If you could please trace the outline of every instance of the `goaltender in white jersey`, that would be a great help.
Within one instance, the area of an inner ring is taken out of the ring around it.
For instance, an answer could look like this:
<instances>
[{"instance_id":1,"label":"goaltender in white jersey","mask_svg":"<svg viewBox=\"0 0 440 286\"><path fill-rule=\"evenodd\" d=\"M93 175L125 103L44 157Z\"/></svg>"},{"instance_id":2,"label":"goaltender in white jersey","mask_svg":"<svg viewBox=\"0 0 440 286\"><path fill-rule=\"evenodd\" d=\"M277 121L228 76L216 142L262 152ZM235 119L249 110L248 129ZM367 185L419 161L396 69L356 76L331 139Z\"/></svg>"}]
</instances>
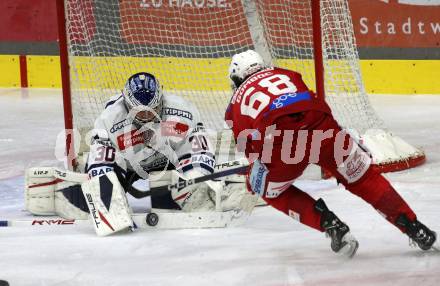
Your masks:
<instances>
[{"instance_id":1,"label":"goaltender in white jersey","mask_svg":"<svg viewBox=\"0 0 440 286\"><path fill-rule=\"evenodd\" d=\"M114 161L113 154L116 150L119 165L128 171L135 172L141 177L146 178L150 172L167 169L176 169L184 171L193 167L204 173L212 172L215 164L213 151L204 130L203 125L200 121L198 112L193 105L180 97L172 95L163 96L163 104L161 113L154 114L154 121L142 124L136 124L126 106L123 95L113 97L107 104L105 109L96 121L86 169L87 173L92 177L107 172L109 162L111 168ZM103 152L107 151L107 159ZM185 160L189 157L193 160Z\"/></svg>"},{"instance_id":2,"label":"goaltender in white jersey","mask_svg":"<svg viewBox=\"0 0 440 286\"><path fill-rule=\"evenodd\" d=\"M63 217L77 218L89 213L95 224L95 229L98 235L107 235L132 226L131 212L125 193L130 193L134 196L140 192L148 190L150 185L163 185L175 183L182 179L190 179L213 173L215 165L214 150L209 140L197 109L183 98L171 95L164 96L158 80L152 74L141 72L133 75L129 78L121 94L110 99L106 104L105 108L96 120L92 135L90 149L85 170L90 179L81 184L80 191L70 185L62 185L55 193L52 205L47 204L35 189L31 191L27 188L26 199L27 209L35 214L47 214L51 211ZM209 181L205 183L190 185L182 189L177 189L158 195L153 194L151 200L153 208L184 210L185 212L217 210L215 202L223 199L222 207L232 208L244 191L244 183L230 184ZM40 189L43 194L47 187L44 183L35 185L42 177L34 171L33 175L28 173L27 186L44 186Z\"/></svg>"},{"instance_id":3,"label":"goaltender in white jersey","mask_svg":"<svg viewBox=\"0 0 440 286\"><path fill-rule=\"evenodd\" d=\"M172 95L163 96L158 81L152 75L145 73L138 73L129 78L122 94L113 98L108 101L104 110L95 122L95 127L87 163L86 170L90 177L98 176L111 171L115 171L121 181L130 184L140 178L155 181L166 181L170 174L162 171L175 169L187 179L213 173L215 162L214 151L203 126L197 109L192 104L180 97ZM160 197L152 196L153 206L157 208L181 208L186 211L207 210L214 208L213 203L205 190L194 193L194 189L207 187L202 185L189 187L185 190L175 191ZM142 189L142 184L137 183L137 187ZM126 189L130 187L123 184Z\"/></svg>"}]
</instances>

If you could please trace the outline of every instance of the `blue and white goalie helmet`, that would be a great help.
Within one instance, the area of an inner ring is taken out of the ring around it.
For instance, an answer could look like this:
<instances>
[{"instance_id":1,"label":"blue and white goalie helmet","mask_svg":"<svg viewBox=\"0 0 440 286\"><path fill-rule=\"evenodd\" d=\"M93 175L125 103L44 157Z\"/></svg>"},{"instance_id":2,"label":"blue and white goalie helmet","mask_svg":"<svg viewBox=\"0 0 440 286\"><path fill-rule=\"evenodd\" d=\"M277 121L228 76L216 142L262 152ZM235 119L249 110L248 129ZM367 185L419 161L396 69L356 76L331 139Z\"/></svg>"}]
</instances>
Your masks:
<instances>
[{"instance_id":1,"label":"blue and white goalie helmet","mask_svg":"<svg viewBox=\"0 0 440 286\"><path fill-rule=\"evenodd\" d=\"M123 93L124 102L129 111L134 113L133 122L136 124L141 125L151 121L155 121L161 118L160 117L162 112L162 106L163 96L160 84L156 77L149 73L141 72L133 75L128 79L122 93Z\"/></svg>"},{"instance_id":2,"label":"blue and white goalie helmet","mask_svg":"<svg viewBox=\"0 0 440 286\"><path fill-rule=\"evenodd\" d=\"M229 68L229 77L232 82L232 87L235 89L239 87L249 76L265 68L266 67L262 58L258 53L252 50L247 50L247 51L236 54L232 57L231 62Z\"/></svg>"}]
</instances>

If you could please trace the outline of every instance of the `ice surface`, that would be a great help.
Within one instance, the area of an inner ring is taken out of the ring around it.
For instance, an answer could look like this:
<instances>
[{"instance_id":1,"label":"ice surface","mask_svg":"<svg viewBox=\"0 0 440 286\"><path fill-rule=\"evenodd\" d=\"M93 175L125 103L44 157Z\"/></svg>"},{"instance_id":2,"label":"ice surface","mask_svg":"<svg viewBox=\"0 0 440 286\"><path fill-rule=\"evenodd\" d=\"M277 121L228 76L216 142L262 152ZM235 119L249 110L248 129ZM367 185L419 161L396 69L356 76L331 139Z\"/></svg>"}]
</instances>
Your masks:
<instances>
[{"instance_id":1,"label":"ice surface","mask_svg":"<svg viewBox=\"0 0 440 286\"><path fill-rule=\"evenodd\" d=\"M257 208L247 224L239 228L204 230L142 231L103 238L96 237L92 228L63 226L52 228L0 228L0 279L8 280L11 285L210 285L416 285L440 285L440 253L426 253L409 247L407 238L387 222L368 205L336 185L335 181L300 180L296 183L315 197L323 197L334 211L349 224L361 245L355 259L347 261L333 254L324 235L309 229L269 207ZM63 129L62 104L59 90L36 90L2 89L0 93L0 182L0 219L29 217L23 210L23 174L26 167L41 165L60 165L54 154L56 136ZM387 175L399 192L410 204L424 223L440 232L440 96L372 96L373 105L392 131L409 142L424 149L428 159L426 164L415 169Z\"/></svg>"}]
</instances>

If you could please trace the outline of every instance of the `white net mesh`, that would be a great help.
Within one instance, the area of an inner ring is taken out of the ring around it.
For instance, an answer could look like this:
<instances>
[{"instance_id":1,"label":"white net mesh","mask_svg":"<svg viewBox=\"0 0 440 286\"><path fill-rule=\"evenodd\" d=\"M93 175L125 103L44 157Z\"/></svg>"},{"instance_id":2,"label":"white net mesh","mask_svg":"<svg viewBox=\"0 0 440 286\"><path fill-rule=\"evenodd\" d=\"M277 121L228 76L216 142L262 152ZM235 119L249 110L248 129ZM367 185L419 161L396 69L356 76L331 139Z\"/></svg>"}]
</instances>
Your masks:
<instances>
[{"instance_id":1,"label":"white net mesh","mask_svg":"<svg viewBox=\"0 0 440 286\"><path fill-rule=\"evenodd\" d=\"M222 129L224 112L231 94L227 73L230 58L233 54L252 48L264 54L265 60L280 66L299 71L308 85L314 89L315 83L313 56L313 42L311 0L224 0L218 1L206 0L65 0L66 6L69 55L74 126L83 133L91 128L95 119L102 110L104 102L111 96L119 92L130 75L140 71L147 71L156 75L164 86L165 92L181 95L196 104L207 126L216 130ZM372 128L382 128L383 124L372 108L365 93L361 77L353 29L347 0L321 0L321 17L326 97L337 119L343 126L355 129L361 133Z\"/></svg>"},{"instance_id":2,"label":"white net mesh","mask_svg":"<svg viewBox=\"0 0 440 286\"><path fill-rule=\"evenodd\" d=\"M253 47L244 15L233 11L241 10L239 1L228 2L227 8L200 9L196 8L177 8L164 1L160 8L146 7L147 3L138 0L128 1L108 0L98 1L68 0L67 5L67 32L70 37L69 50L71 73L71 85L75 127L80 128L89 128L103 108L103 103L111 96L120 91L128 77L135 72L148 71L156 75L164 86L164 92L178 94L188 98L197 105L208 126L215 129L221 128L223 115L230 96L229 85L227 78L228 58L236 52Z\"/></svg>"},{"instance_id":3,"label":"white net mesh","mask_svg":"<svg viewBox=\"0 0 440 286\"><path fill-rule=\"evenodd\" d=\"M355 40L349 8L346 0L323 0L321 4L321 21L323 54L325 75L325 86L326 100L330 105L335 116L341 125L357 129L361 134L370 128L382 128L383 124L377 116L371 106L366 95L361 77ZM313 37L311 1L296 0L258 1L260 14L271 53L276 65L299 71L309 86L314 86L315 79L313 59Z\"/></svg>"}]
</instances>

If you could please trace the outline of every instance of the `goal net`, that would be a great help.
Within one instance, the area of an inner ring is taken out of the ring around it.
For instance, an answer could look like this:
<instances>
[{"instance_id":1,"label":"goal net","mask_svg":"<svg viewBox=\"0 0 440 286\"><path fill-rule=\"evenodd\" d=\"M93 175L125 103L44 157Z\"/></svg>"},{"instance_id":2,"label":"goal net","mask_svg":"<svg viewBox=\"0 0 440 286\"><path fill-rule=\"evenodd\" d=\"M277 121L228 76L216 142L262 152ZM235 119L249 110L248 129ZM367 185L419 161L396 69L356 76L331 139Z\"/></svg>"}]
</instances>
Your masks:
<instances>
[{"instance_id":1,"label":"goal net","mask_svg":"<svg viewBox=\"0 0 440 286\"><path fill-rule=\"evenodd\" d=\"M223 131L223 116L231 95L231 91L227 73L230 57L237 52L254 49L261 53L268 64L295 70L301 73L306 83L313 89L320 81L325 88L325 98L330 105L336 118L342 126L352 129L372 153L376 163L388 170L402 169L424 162L424 153L388 132L370 104L363 85L350 12L347 0L154 0L64 0L65 21L69 66L71 100L73 116L73 128L79 130L82 137L81 150L87 150L86 134L93 126L94 121L103 109L108 98L120 92L130 74L145 70L155 75L161 81L165 93L179 95L193 102L198 108L205 123L211 130ZM316 55L313 50L318 38L322 43L322 65L315 74ZM320 6L318 18L312 16L313 9ZM319 21L321 31L317 31L313 21ZM320 73L325 81L315 80Z\"/></svg>"}]
</instances>

